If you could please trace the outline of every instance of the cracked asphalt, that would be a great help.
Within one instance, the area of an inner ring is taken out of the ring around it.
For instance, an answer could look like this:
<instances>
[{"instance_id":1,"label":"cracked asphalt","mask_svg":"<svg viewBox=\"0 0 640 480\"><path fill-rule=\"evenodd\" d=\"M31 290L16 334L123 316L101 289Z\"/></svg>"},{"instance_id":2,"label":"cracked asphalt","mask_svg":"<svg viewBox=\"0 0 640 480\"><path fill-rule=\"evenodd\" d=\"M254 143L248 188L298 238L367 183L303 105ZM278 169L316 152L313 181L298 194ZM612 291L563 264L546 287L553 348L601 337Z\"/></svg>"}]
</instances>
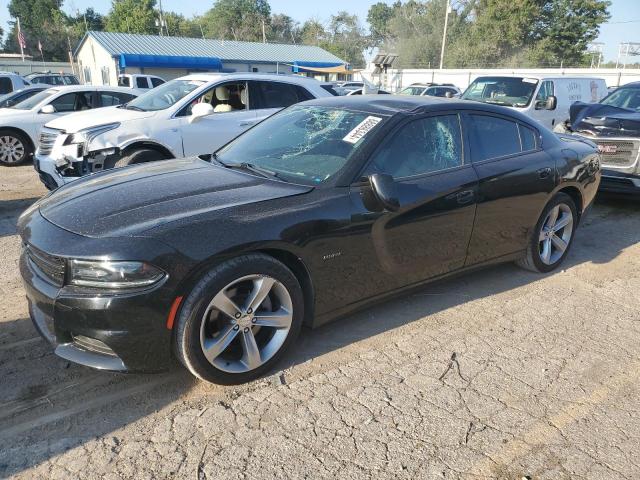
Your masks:
<instances>
[{"instance_id":1,"label":"cracked asphalt","mask_svg":"<svg viewBox=\"0 0 640 480\"><path fill-rule=\"evenodd\" d=\"M164 374L143 376L100 373L59 360L30 324L17 268L20 246L14 224L20 212L43 193L31 166L0 170L0 296L0 478L121 479L188 478L198 480L253 478L357 479L362 478L441 479L637 479L640 475L640 202L600 198L579 230L564 270L548 275L535 275L508 264L438 283L302 335L293 353L274 375L241 387L221 387L197 382L178 366Z\"/></svg>"}]
</instances>

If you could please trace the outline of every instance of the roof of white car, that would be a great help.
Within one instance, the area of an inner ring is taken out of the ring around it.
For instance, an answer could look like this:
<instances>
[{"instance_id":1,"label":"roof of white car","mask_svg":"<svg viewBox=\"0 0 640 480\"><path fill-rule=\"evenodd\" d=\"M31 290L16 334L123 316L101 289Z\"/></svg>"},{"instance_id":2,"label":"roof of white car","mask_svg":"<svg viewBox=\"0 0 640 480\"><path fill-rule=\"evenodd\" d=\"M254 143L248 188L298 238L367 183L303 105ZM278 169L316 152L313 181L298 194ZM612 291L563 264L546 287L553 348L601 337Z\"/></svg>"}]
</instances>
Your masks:
<instances>
[{"instance_id":1,"label":"roof of white car","mask_svg":"<svg viewBox=\"0 0 640 480\"><path fill-rule=\"evenodd\" d=\"M210 82L215 82L222 79L229 80L239 79L244 80L250 79L261 80L283 81L293 83L319 82L312 78L296 75L286 75L248 72L238 72L236 73L202 73L192 74L178 78L181 80L192 80Z\"/></svg>"},{"instance_id":2,"label":"roof of white car","mask_svg":"<svg viewBox=\"0 0 640 480\"><path fill-rule=\"evenodd\" d=\"M82 85L69 85L67 86L53 86L46 90L50 91L71 93L76 92L97 90L98 91L108 91L128 93L132 94L132 88L113 86L104 86Z\"/></svg>"}]
</instances>

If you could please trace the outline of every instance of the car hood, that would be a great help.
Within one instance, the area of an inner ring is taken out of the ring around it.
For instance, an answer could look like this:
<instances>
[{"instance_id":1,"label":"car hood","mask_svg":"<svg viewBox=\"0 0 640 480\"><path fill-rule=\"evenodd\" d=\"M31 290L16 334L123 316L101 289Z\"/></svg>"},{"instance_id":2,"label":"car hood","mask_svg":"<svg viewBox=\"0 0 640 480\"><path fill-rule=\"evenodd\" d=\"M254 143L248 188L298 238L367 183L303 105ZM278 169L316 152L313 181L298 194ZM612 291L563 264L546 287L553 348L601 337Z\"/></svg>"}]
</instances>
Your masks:
<instances>
[{"instance_id":1,"label":"car hood","mask_svg":"<svg viewBox=\"0 0 640 480\"><path fill-rule=\"evenodd\" d=\"M640 113L633 110L595 103L591 104L580 102L576 102L570 106L570 123L572 131L589 133L593 135L602 136L626 136L635 137L640 136Z\"/></svg>"},{"instance_id":2,"label":"car hood","mask_svg":"<svg viewBox=\"0 0 640 480\"><path fill-rule=\"evenodd\" d=\"M117 122L124 122L132 120L138 120L154 116L157 112L143 112L115 107L105 107L99 109L99 113L95 110L89 110L70 114L47 123L47 127L64 131L68 133L74 133L84 129Z\"/></svg>"},{"instance_id":3,"label":"car hood","mask_svg":"<svg viewBox=\"0 0 640 480\"><path fill-rule=\"evenodd\" d=\"M146 231L167 223L253 203L306 193L312 188L267 179L213 165L197 158L161 161L124 168L93 175L64 186L40 201L38 207L42 216L52 223L70 232L91 237L114 237L128 235L141 235Z\"/></svg>"}]
</instances>

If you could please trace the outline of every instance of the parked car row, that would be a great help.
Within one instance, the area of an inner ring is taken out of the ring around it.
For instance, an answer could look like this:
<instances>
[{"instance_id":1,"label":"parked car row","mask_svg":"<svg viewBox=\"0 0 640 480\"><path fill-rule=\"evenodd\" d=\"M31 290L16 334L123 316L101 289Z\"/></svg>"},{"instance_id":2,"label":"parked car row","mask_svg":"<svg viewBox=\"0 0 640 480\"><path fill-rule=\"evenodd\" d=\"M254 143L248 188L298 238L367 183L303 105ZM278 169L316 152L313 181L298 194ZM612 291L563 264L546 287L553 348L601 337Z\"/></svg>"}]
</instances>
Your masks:
<instances>
[{"instance_id":1,"label":"parked car row","mask_svg":"<svg viewBox=\"0 0 640 480\"><path fill-rule=\"evenodd\" d=\"M77 179L35 203L20 218L18 227L24 246L20 264L33 324L60 357L91 367L114 371L158 371L168 368L175 356L196 378L229 385L249 381L269 371L295 341L303 324L314 327L383 298L392 297L423 283L486 265L510 261L537 272L550 272L562 264L570 249L581 218L594 199L600 180L600 153L591 141L570 135L560 137L522 112L487 103L430 97L382 95L333 96L314 80L237 74L231 75L193 75L161 86L122 106L66 117L48 125L58 132L40 146L39 165L59 160L62 180ZM188 158L133 165L132 152L139 148L158 148L162 141L172 156ZM84 165L96 165L112 157L131 166L85 176ZM207 161L193 155L210 149Z\"/></svg>"}]
</instances>

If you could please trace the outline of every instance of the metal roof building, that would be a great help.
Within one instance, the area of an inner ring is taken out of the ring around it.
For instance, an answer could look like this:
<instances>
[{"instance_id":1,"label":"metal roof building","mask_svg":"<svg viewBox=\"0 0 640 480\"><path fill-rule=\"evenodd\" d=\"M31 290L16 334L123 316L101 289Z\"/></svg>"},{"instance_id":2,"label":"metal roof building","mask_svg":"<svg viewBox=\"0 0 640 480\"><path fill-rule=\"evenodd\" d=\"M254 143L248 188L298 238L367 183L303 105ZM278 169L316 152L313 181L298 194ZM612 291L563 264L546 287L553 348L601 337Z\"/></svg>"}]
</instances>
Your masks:
<instances>
[{"instance_id":1,"label":"metal roof building","mask_svg":"<svg viewBox=\"0 0 640 480\"><path fill-rule=\"evenodd\" d=\"M305 67L312 68L336 67L346 65L345 61L317 46L279 44L147 35L107 32L88 32L80 42L74 55L77 60L82 79L86 83L99 84L117 84L118 73L146 73L160 76L168 79L194 72L211 71L234 72L299 73L306 72Z\"/></svg>"}]
</instances>

